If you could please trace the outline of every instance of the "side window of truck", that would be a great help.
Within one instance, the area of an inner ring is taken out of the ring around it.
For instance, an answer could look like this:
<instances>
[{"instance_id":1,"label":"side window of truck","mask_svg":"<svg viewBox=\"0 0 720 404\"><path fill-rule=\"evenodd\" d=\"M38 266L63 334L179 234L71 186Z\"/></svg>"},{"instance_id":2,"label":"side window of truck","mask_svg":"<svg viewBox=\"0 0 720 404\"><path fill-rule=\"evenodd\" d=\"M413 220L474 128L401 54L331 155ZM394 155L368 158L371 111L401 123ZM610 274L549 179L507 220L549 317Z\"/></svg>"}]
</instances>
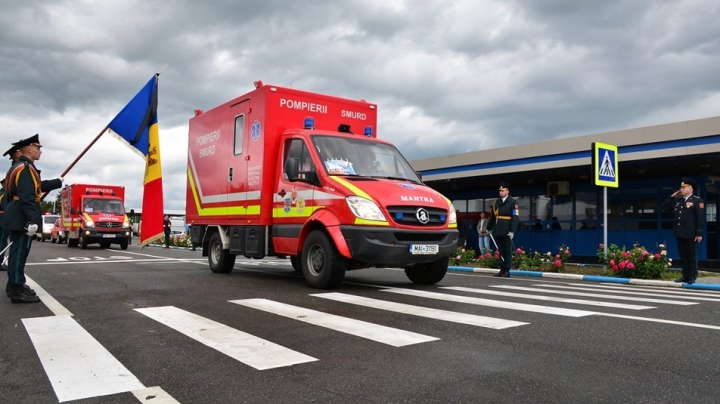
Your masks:
<instances>
[{"instance_id":1,"label":"side window of truck","mask_svg":"<svg viewBox=\"0 0 720 404\"><path fill-rule=\"evenodd\" d=\"M234 155L242 154L243 150L244 126L244 115L240 115L235 118L234 139Z\"/></svg>"},{"instance_id":2,"label":"side window of truck","mask_svg":"<svg viewBox=\"0 0 720 404\"><path fill-rule=\"evenodd\" d=\"M285 142L285 157L284 162L291 158L298 158L299 166L300 179L306 179L305 173L315 172L315 167L305 143L300 139L291 139Z\"/></svg>"}]
</instances>

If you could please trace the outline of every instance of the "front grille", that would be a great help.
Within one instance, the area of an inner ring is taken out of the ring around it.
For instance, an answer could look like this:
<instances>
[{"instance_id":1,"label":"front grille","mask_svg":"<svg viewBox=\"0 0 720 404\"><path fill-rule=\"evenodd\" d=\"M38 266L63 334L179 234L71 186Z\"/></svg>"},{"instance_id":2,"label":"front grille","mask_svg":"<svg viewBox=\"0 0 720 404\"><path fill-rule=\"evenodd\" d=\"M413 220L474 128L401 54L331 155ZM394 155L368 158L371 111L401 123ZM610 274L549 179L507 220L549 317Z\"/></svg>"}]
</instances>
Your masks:
<instances>
[{"instance_id":1,"label":"front grille","mask_svg":"<svg viewBox=\"0 0 720 404\"><path fill-rule=\"evenodd\" d=\"M122 227L122 223L118 222L96 222L95 224L96 228L101 229L120 228Z\"/></svg>"},{"instance_id":2,"label":"front grille","mask_svg":"<svg viewBox=\"0 0 720 404\"><path fill-rule=\"evenodd\" d=\"M390 219L399 224L413 226L439 226L445 224L447 220L447 210L443 209L426 207L412 206L390 206L387 208L390 215ZM428 212L429 221L426 223L422 223L418 220L417 215L418 209L423 209Z\"/></svg>"}]
</instances>

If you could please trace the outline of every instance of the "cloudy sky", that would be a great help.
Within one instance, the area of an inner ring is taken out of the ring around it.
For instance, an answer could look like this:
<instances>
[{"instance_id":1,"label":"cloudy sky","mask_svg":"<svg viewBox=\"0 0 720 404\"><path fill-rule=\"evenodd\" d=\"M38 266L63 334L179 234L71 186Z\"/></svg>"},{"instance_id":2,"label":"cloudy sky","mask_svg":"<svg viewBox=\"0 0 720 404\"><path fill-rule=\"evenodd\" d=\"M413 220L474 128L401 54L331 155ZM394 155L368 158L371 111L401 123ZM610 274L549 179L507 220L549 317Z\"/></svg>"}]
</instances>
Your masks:
<instances>
[{"instance_id":1,"label":"cloudy sky","mask_svg":"<svg viewBox=\"0 0 720 404\"><path fill-rule=\"evenodd\" d=\"M251 90L255 81L378 103L378 136L394 142L409 160L720 115L720 2L703 0L540 0L255 0L45 0L4 1L0 21L0 147L39 132L45 151L37 164L46 179L58 176L153 75L160 70L159 116L166 209L184 211L188 120L196 108L208 109ZM66 183L118 184L126 186L128 207L141 207L144 161L111 136L103 136L66 176Z\"/></svg>"}]
</instances>

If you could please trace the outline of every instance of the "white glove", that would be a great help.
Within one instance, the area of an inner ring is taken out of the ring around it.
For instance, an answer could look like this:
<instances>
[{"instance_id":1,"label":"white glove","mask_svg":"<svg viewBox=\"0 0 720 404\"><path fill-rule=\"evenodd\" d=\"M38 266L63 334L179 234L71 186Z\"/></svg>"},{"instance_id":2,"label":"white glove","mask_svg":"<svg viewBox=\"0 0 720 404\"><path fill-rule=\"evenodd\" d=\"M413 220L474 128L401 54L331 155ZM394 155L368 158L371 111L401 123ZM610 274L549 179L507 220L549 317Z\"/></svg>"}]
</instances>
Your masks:
<instances>
[{"instance_id":1,"label":"white glove","mask_svg":"<svg viewBox=\"0 0 720 404\"><path fill-rule=\"evenodd\" d=\"M509 232L508 235L511 240L513 239L514 235L514 233L513 232Z\"/></svg>"},{"instance_id":2,"label":"white glove","mask_svg":"<svg viewBox=\"0 0 720 404\"><path fill-rule=\"evenodd\" d=\"M38 225L36 224L27 224L25 230L26 228L26 234L29 236L34 236L36 233L38 229Z\"/></svg>"}]
</instances>

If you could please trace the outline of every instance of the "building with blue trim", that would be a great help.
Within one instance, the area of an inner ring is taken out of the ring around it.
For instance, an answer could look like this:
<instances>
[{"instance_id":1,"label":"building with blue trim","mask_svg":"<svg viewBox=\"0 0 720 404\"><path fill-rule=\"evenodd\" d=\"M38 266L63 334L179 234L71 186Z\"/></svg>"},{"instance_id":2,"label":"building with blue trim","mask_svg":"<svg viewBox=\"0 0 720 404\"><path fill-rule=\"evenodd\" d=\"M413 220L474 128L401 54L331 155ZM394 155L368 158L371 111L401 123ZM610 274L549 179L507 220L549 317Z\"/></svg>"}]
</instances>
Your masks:
<instances>
[{"instance_id":1,"label":"building with blue trim","mask_svg":"<svg viewBox=\"0 0 720 404\"><path fill-rule=\"evenodd\" d=\"M608 220L608 243L630 248L636 242L652 251L657 244L666 243L670 257L677 258L678 254L672 231L672 212L662 212L661 203L678 189L683 176L691 177L699 184L696 193L705 201L707 218L704 238L698 247L698 257L706 266L717 267L719 249L717 207L720 202L720 116L689 121L623 130L412 161L413 167L422 174L424 182L451 199L458 212L459 227L468 247L477 247L477 232L475 228L481 212L489 212L498 194L498 183L502 181L512 184L511 195L519 201L521 217L520 229L514 237L515 245L528 251L553 252L561 245L569 246L574 256L594 257L603 238L603 188L592 184L594 173L591 162L592 142L599 142L618 146L618 188L608 188L607 216Z\"/></svg>"}]
</instances>

